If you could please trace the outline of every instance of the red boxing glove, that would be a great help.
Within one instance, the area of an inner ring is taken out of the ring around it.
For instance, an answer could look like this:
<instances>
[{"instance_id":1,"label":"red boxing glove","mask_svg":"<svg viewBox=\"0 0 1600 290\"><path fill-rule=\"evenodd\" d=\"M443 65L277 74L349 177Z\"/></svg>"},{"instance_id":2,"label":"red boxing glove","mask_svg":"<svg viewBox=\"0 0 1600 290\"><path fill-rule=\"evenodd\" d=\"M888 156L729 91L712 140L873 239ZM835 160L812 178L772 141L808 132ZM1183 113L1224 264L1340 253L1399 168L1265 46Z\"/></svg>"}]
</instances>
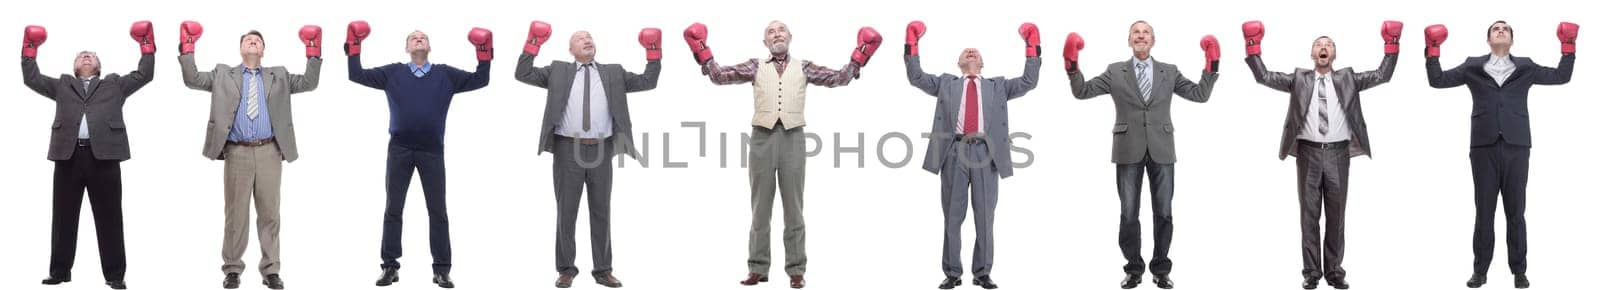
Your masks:
<instances>
[{"instance_id":1,"label":"red boxing glove","mask_svg":"<svg viewBox=\"0 0 1600 290\"><path fill-rule=\"evenodd\" d=\"M203 27L199 22L193 21L184 21L180 26L180 54L192 54L195 49L195 44L201 36L203 32Z\"/></svg>"},{"instance_id":2,"label":"red boxing glove","mask_svg":"<svg viewBox=\"0 0 1600 290\"><path fill-rule=\"evenodd\" d=\"M524 47L524 52L530 55L538 55L542 46L549 38L552 32L551 24L541 21L531 21L527 41Z\"/></svg>"},{"instance_id":3,"label":"red boxing glove","mask_svg":"<svg viewBox=\"0 0 1600 290\"><path fill-rule=\"evenodd\" d=\"M1558 25L1557 35L1561 43L1561 51L1563 55L1570 55L1575 53L1575 41L1578 35L1579 25L1569 22L1563 22Z\"/></svg>"},{"instance_id":4,"label":"red boxing glove","mask_svg":"<svg viewBox=\"0 0 1600 290\"><path fill-rule=\"evenodd\" d=\"M661 46L662 32L659 28L643 28L639 34L639 41L642 47L646 50L647 56L647 61L658 61L662 56Z\"/></svg>"},{"instance_id":5,"label":"red boxing glove","mask_svg":"<svg viewBox=\"0 0 1600 290\"><path fill-rule=\"evenodd\" d=\"M320 45L322 37L322 29L320 26L312 25L306 25L301 28L299 32L299 36L306 48L306 57L311 58L320 58L321 49Z\"/></svg>"},{"instance_id":6,"label":"red boxing glove","mask_svg":"<svg viewBox=\"0 0 1600 290\"><path fill-rule=\"evenodd\" d=\"M684 37L697 64L704 65L714 58L706 43L708 35L707 27L703 24L696 22L684 30Z\"/></svg>"},{"instance_id":7,"label":"red boxing glove","mask_svg":"<svg viewBox=\"0 0 1600 290\"><path fill-rule=\"evenodd\" d=\"M862 27L858 32L858 45L854 51L851 60L859 66L865 66L882 42L882 36L874 29L870 27Z\"/></svg>"},{"instance_id":8,"label":"red boxing glove","mask_svg":"<svg viewBox=\"0 0 1600 290\"><path fill-rule=\"evenodd\" d=\"M1085 43L1082 37L1074 31L1067 36L1064 46L1063 56L1066 61L1066 69L1070 75L1079 72L1078 63L1078 57L1079 53L1084 47Z\"/></svg>"},{"instance_id":9,"label":"red boxing glove","mask_svg":"<svg viewBox=\"0 0 1600 290\"><path fill-rule=\"evenodd\" d=\"M1213 73L1217 72L1220 56L1221 58L1220 45L1217 39L1212 35L1205 35L1200 42L1200 46L1205 53L1206 65L1204 71Z\"/></svg>"},{"instance_id":10,"label":"red boxing glove","mask_svg":"<svg viewBox=\"0 0 1600 290\"><path fill-rule=\"evenodd\" d=\"M469 42L473 44L477 53L477 58L480 62L493 60L493 48L492 31L482 28L475 27L470 31L468 36Z\"/></svg>"},{"instance_id":11,"label":"red boxing glove","mask_svg":"<svg viewBox=\"0 0 1600 290\"><path fill-rule=\"evenodd\" d=\"M1259 21L1247 21L1242 26L1242 30L1245 40L1247 55L1252 56L1256 56L1260 55L1260 45L1264 35L1264 24Z\"/></svg>"},{"instance_id":12,"label":"red boxing glove","mask_svg":"<svg viewBox=\"0 0 1600 290\"><path fill-rule=\"evenodd\" d=\"M48 34L44 27L35 25L28 25L25 29L22 53L23 56L29 58L35 58L37 54L37 48L46 41Z\"/></svg>"},{"instance_id":13,"label":"red boxing glove","mask_svg":"<svg viewBox=\"0 0 1600 290\"><path fill-rule=\"evenodd\" d=\"M926 26L922 21L918 20L919 21L913 21L907 24L906 33L905 53L909 56L915 56L919 55L919 48L918 44L920 39L926 32Z\"/></svg>"},{"instance_id":14,"label":"red boxing glove","mask_svg":"<svg viewBox=\"0 0 1600 290\"><path fill-rule=\"evenodd\" d=\"M1403 29L1403 22L1391 20L1389 21L1385 21L1382 27L1382 34L1385 45L1385 54L1390 55L1399 53L1399 42Z\"/></svg>"},{"instance_id":15,"label":"red boxing glove","mask_svg":"<svg viewBox=\"0 0 1600 290\"><path fill-rule=\"evenodd\" d=\"M1030 22L1024 22L1019 28L1019 35L1025 40L1026 46L1025 57L1037 57L1041 54L1039 30L1035 24Z\"/></svg>"},{"instance_id":16,"label":"red boxing glove","mask_svg":"<svg viewBox=\"0 0 1600 290\"><path fill-rule=\"evenodd\" d=\"M358 20L348 24L347 29L347 38L344 46L347 56L353 56L361 54L361 44L364 39L369 36L371 31L370 26L367 22Z\"/></svg>"},{"instance_id":17,"label":"red boxing glove","mask_svg":"<svg viewBox=\"0 0 1600 290\"><path fill-rule=\"evenodd\" d=\"M140 44L141 52L143 54L152 54L156 52L156 46L153 40L153 24L149 21L139 21L134 23L130 29L130 36Z\"/></svg>"},{"instance_id":18,"label":"red boxing glove","mask_svg":"<svg viewBox=\"0 0 1600 290\"><path fill-rule=\"evenodd\" d=\"M1440 47L1447 38L1448 36L1448 30L1444 25L1436 24L1425 27L1426 57L1431 58L1437 58L1440 54Z\"/></svg>"}]
</instances>

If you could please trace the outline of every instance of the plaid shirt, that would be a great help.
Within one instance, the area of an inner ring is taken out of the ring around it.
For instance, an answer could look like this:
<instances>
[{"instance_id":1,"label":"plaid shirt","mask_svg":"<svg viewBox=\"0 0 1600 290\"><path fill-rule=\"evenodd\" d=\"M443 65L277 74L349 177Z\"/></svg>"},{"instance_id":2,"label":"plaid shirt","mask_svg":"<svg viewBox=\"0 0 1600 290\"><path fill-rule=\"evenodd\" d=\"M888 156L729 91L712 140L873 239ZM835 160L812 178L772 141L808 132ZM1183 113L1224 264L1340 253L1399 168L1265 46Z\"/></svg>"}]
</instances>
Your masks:
<instances>
[{"instance_id":1,"label":"plaid shirt","mask_svg":"<svg viewBox=\"0 0 1600 290\"><path fill-rule=\"evenodd\" d=\"M724 85L748 83L755 79L761 60L753 58L748 61L731 66L719 66L714 59L707 62L702 68L702 73L708 75L713 84ZM856 78L859 66L852 62L846 65L843 69L835 70L806 61L800 61L803 66L802 70L809 84L827 87L835 87L847 85L852 79ZM788 54L770 56L764 61L776 65L776 69L781 76L790 60Z\"/></svg>"}]
</instances>

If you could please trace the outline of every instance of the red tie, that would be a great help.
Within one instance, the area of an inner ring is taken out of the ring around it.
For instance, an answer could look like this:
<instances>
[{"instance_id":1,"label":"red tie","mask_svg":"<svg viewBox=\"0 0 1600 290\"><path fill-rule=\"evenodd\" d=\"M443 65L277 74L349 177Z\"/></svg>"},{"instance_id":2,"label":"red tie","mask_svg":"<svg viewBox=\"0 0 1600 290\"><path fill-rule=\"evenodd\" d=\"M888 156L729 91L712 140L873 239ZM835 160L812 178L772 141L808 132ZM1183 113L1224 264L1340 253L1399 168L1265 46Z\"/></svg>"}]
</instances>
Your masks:
<instances>
[{"instance_id":1,"label":"red tie","mask_svg":"<svg viewBox=\"0 0 1600 290\"><path fill-rule=\"evenodd\" d=\"M979 108L977 87L975 82L976 76L967 76L968 81L965 92L965 105L963 126L962 133L968 136L976 134L979 128Z\"/></svg>"}]
</instances>

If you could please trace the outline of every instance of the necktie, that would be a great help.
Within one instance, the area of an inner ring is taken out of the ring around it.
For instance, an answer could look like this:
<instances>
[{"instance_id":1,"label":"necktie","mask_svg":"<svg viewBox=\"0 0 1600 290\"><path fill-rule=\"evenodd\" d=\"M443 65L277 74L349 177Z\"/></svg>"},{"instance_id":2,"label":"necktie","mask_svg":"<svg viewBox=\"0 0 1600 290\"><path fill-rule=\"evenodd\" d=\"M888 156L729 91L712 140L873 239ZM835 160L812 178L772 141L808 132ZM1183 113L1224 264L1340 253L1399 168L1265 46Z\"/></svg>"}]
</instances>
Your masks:
<instances>
[{"instance_id":1,"label":"necktie","mask_svg":"<svg viewBox=\"0 0 1600 290\"><path fill-rule=\"evenodd\" d=\"M248 87L247 106L247 115L249 119L253 120L257 118L259 114L259 96L258 98L259 91L256 83L260 81L258 76L254 77L256 78L246 77L245 85Z\"/></svg>"},{"instance_id":2,"label":"necktie","mask_svg":"<svg viewBox=\"0 0 1600 290\"><path fill-rule=\"evenodd\" d=\"M1325 78L1319 76L1317 80L1316 91L1318 110L1318 114L1320 122L1318 129L1319 134L1324 136L1328 134L1329 128L1328 101L1324 92L1324 84Z\"/></svg>"},{"instance_id":3,"label":"necktie","mask_svg":"<svg viewBox=\"0 0 1600 290\"><path fill-rule=\"evenodd\" d=\"M584 64L580 70L583 75L583 86L582 115L583 122L582 125L582 130L586 132L590 130L591 127L590 114L591 107L590 102L590 91L591 81L590 72L592 64Z\"/></svg>"},{"instance_id":4,"label":"necktie","mask_svg":"<svg viewBox=\"0 0 1600 290\"><path fill-rule=\"evenodd\" d=\"M1152 81L1146 75L1146 63L1140 62L1136 64L1137 72L1136 72L1138 80L1140 92L1143 98L1143 100L1148 101L1151 93Z\"/></svg>"},{"instance_id":5,"label":"necktie","mask_svg":"<svg viewBox=\"0 0 1600 290\"><path fill-rule=\"evenodd\" d=\"M965 109L963 113L963 120L962 133L969 136L976 134L979 128L979 107L977 86L975 82L977 76L968 76L967 79L968 80L965 91Z\"/></svg>"}]
</instances>

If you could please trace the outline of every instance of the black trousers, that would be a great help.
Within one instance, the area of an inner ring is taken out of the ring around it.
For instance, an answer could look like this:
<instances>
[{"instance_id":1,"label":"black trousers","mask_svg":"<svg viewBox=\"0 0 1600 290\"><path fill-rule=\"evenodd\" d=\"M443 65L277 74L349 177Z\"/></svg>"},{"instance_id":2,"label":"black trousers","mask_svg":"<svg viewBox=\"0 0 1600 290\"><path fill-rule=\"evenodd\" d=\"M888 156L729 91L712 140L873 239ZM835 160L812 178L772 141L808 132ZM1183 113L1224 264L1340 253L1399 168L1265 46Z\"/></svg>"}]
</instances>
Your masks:
<instances>
[{"instance_id":1,"label":"black trousers","mask_svg":"<svg viewBox=\"0 0 1600 290\"><path fill-rule=\"evenodd\" d=\"M555 266L560 274L576 276L580 271L575 264L576 252L575 234L579 208L586 187L588 194L588 212L592 260L594 268L591 275L602 277L612 272L611 219L611 197L614 149L608 139L597 144L581 144L567 137L557 136L558 140L554 142L554 161L552 170L555 196L557 203L557 222Z\"/></svg>"},{"instance_id":2,"label":"black trousers","mask_svg":"<svg viewBox=\"0 0 1600 290\"><path fill-rule=\"evenodd\" d=\"M1299 141L1296 157L1302 244L1303 276L1307 278L1343 278L1346 272L1342 267L1345 242L1345 213L1349 180L1350 156L1347 142L1324 144ZM1326 227L1325 237L1318 226L1323 222ZM1326 220L1321 219L1325 210Z\"/></svg>"},{"instance_id":3,"label":"black trousers","mask_svg":"<svg viewBox=\"0 0 1600 290\"><path fill-rule=\"evenodd\" d=\"M70 160L55 161L53 195L50 277L70 278L76 252L79 218L85 190L88 195L94 219L103 275L107 281L123 281L126 270L126 259L121 205L122 191L119 160L96 160L86 142L80 142Z\"/></svg>"},{"instance_id":4,"label":"black trousers","mask_svg":"<svg viewBox=\"0 0 1600 290\"><path fill-rule=\"evenodd\" d=\"M1162 164L1154 162L1146 153L1145 159L1138 163L1116 165L1118 190L1121 207L1121 217L1118 242L1127 263L1123 268L1126 273L1140 275L1144 274L1146 265L1141 255L1141 228L1139 220L1140 196L1142 182L1141 177L1147 174L1151 187L1151 198L1154 226L1154 243L1153 258L1148 265L1152 274L1163 275L1170 273L1172 263L1168 256L1172 238L1173 226L1172 209L1174 164Z\"/></svg>"},{"instance_id":5,"label":"black trousers","mask_svg":"<svg viewBox=\"0 0 1600 290\"><path fill-rule=\"evenodd\" d=\"M1527 242L1526 225L1524 217L1530 152L1530 147L1507 144L1503 138L1490 145L1474 147L1469 150L1475 190L1476 215L1473 238L1474 274L1486 274L1493 258L1495 233L1494 228L1497 197L1503 198L1506 218L1508 252L1510 269L1513 274L1524 274L1527 267Z\"/></svg>"},{"instance_id":6,"label":"black trousers","mask_svg":"<svg viewBox=\"0 0 1600 290\"><path fill-rule=\"evenodd\" d=\"M448 218L446 208L445 162L442 152L419 151L391 142L388 151L387 172L386 177L387 199L384 213L381 256L384 268L399 268L398 258L402 255L401 237L403 225L402 220L405 202L414 170L420 174L429 220L430 247L433 258L432 270L439 274L448 274L451 267L451 249Z\"/></svg>"}]
</instances>

